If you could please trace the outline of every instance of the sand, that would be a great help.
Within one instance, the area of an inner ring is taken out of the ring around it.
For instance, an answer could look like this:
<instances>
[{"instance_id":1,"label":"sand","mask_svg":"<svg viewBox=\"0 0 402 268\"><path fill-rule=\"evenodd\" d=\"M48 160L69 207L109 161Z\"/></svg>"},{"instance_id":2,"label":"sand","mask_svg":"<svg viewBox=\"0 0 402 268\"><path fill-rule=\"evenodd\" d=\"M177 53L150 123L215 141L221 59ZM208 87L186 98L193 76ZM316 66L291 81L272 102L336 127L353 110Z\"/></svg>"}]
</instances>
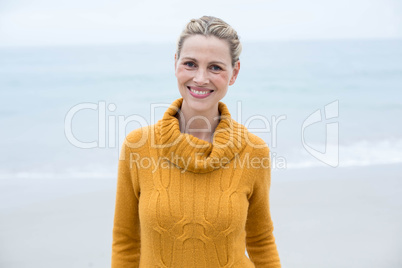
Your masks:
<instances>
[{"instance_id":1,"label":"sand","mask_svg":"<svg viewBox=\"0 0 402 268\"><path fill-rule=\"evenodd\" d=\"M321 168L309 173L304 170L288 171L286 175L282 174L272 174L278 178L273 180L271 191L271 208L278 248L281 256L283 267L302 267L311 268L348 267L383 268L402 267L402 165L389 165L384 166L353 168Z\"/></svg>"},{"instance_id":2,"label":"sand","mask_svg":"<svg viewBox=\"0 0 402 268\"><path fill-rule=\"evenodd\" d=\"M383 267L402 267L402 186L402 165L384 165L371 167L298 169L290 170L274 170L272 174L271 197L271 210L275 228L274 232L283 267L329 268L350 267L356 268ZM39 267L38 268L110 267L111 247L116 181L112 179L0 179L0 267L11 268Z\"/></svg>"}]
</instances>

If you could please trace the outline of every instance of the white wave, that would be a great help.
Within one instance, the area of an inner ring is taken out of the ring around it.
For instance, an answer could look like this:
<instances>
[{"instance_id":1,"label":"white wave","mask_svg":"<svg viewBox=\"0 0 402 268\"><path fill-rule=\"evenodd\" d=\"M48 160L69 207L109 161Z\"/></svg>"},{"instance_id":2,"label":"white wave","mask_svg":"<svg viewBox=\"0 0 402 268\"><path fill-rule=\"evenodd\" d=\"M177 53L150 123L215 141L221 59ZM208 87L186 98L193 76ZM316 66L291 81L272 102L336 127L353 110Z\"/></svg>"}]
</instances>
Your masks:
<instances>
[{"instance_id":1,"label":"white wave","mask_svg":"<svg viewBox=\"0 0 402 268\"><path fill-rule=\"evenodd\" d=\"M387 139L385 140L375 141L363 140L347 145L339 145L338 149L339 157L339 167L353 167L375 165L391 164L402 163L402 139ZM287 163L287 168L291 169L304 168L319 167L326 166L326 164L310 155L304 150L300 150L298 154L297 158L302 160ZM315 144L312 148L322 148L325 146Z\"/></svg>"}]
</instances>

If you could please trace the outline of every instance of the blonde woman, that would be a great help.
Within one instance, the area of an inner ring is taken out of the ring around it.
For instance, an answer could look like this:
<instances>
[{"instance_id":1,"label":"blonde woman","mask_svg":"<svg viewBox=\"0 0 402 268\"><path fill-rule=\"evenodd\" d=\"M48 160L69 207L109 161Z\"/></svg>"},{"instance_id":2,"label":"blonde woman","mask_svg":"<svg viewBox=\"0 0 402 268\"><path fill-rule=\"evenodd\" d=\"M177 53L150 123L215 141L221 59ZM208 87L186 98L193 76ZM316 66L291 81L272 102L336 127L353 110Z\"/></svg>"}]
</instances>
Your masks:
<instances>
[{"instance_id":1,"label":"blonde woman","mask_svg":"<svg viewBox=\"0 0 402 268\"><path fill-rule=\"evenodd\" d=\"M269 149L263 140L250 132L241 124L233 120L226 105L220 101L226 95L229 86L234 84L241 68L239 58L242 48L237 33L232 27L220 19L209 16L204 16L199 19L192 19L186 26L179 38L175 58L175 73L181 98L174 101L166 111L162 119L153 125L132 131L126 138L122 147L119 164L112 250L112 268L145 267L242 267L281 267L273 232L273 223L270 215L269 202L270 170Z\"/></svg>"}]
</instances>

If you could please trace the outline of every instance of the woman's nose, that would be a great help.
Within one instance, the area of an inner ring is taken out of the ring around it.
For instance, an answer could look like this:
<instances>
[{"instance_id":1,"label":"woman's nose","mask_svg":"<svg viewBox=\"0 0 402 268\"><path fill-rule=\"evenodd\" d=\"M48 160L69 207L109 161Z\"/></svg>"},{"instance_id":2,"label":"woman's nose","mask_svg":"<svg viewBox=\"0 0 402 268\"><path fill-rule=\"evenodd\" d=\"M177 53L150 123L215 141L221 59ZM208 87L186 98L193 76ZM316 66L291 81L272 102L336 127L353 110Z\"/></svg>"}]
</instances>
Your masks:
<instances>
[{"instance_id":1,"label":"woman's nose","mask_svg":"<svg viewBox=\"0 0 402 268\"><path fill-rule=\"evenodd\" d=\"M201 85L203 84L207 84L209 81L208 75L207 71L203 70L204 69L199 68L196 73L193 79L193 81L197 84Z\"/></svg>"}]
</instances>

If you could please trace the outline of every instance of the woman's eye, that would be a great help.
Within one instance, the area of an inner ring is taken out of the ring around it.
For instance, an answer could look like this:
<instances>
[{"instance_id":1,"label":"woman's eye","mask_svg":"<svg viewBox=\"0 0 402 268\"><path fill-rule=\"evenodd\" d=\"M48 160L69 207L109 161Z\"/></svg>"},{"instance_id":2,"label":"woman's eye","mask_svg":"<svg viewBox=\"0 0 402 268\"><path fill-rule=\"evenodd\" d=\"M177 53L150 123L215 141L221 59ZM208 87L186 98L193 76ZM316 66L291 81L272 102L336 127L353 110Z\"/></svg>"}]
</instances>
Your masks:
<instances>
[{"instance_id":1,"label":"woman's eye","mask_svg":"<svg viewBox=\"0 0 402 268\"><path fill-rule=\"evenodd\" d=\"M214 65L210 67L212 68L211 69L214 71L219 71L223 69L219 67L220 66Z\"/></svg>"},{"instance_id":2,"label":"woman's eye","mask_svg":"<svg viewBox=\"0 0 402 268\"><path fill-rule=\"evenodd\" d=\"M195 67L195 64L192 62L186 62L183 64L189 67Z\"/></svg>"}]
</instances>

